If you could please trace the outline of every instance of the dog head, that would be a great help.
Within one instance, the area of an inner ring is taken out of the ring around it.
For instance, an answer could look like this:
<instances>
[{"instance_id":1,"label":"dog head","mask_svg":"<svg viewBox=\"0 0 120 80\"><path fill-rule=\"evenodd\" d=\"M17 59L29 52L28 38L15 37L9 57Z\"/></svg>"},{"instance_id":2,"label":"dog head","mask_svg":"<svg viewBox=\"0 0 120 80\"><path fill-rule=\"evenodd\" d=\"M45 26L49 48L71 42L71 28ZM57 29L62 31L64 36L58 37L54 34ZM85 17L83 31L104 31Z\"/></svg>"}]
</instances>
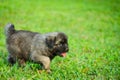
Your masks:
<instances>
[{"instance_id":1,"label":"dog head","mask_svg":"<svg viewBox=\"0 0 120 80\"><path fill-rule=\"evenodd\" d=\"M70 51L69 50L68 45L68 40L67 36L63 33L56 33L58 34L50 35L46 38L46 43L48 46L52 51L52 53L53 53L62 57L64 57L66 52Z\"/></svg>"}]
</instances>

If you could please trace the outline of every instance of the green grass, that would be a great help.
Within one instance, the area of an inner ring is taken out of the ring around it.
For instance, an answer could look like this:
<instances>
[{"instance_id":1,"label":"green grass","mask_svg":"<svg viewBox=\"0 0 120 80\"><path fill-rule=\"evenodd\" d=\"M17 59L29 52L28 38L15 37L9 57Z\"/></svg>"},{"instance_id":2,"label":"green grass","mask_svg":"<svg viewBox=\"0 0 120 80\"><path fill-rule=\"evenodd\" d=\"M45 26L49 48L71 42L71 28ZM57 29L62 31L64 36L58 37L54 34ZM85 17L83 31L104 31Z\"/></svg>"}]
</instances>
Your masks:
<instances>
[{"instance_id":1,"label":"green grass","mask_svg":"<svg viewBox=\"0 0 120 80\"><path fill-rule=\"evenodd\" d=\"M120 78L120 5L119 7L120 1L118 0L59 0L61 1L53 0L0 0L0 80L119 80ZM14 24L16 29L20 29L33 31L43 33L52 32L57 31L64 32L68 35L69 39L69 46L70 50L66 58L57 57L52 61L51 65L52 73L48 74L44 71L43 70L40 74L38 70L40 69L39 65L31 62L27 62L26 67L22 68L20 66L19 68L17 63L13 66L12 67L8 65L7 58L8 53L7 52L5 44L4 27L4 26L10 22Z\"/></svg>"}]
</instances>

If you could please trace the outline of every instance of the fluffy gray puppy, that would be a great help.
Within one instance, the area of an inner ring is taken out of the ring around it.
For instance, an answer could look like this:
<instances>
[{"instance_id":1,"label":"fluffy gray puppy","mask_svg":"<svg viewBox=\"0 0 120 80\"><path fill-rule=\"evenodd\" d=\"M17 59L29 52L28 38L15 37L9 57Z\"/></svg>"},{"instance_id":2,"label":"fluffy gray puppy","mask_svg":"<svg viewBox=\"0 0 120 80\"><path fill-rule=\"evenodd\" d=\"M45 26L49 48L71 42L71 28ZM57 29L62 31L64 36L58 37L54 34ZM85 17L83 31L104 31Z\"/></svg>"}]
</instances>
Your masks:
<instances>
[{"instance_id":1,"label":"fluffy gray puppy","mask_svg":"<svg viewBox=\"0 0 120 80\"><path fill-rule=\"evenodd\" d=\"M25 65L25 62L29 60L30 61L37 62L35 63L42 64L44 69L48 71L46 72L50 72L50 63L53 58L58 55L62 57L64 57L68 51L69 50L68 45L68 41L67 36L63 33L59 32L55 32L44 34L40 34L36 32L27 31L23 30L15 30L14 25L12 24L7 24L5 28L6 41L7 49L9 53L8 59L9 63L13 64L16 63L17 60L20 65Z\"/></svg>"}]
</instances>

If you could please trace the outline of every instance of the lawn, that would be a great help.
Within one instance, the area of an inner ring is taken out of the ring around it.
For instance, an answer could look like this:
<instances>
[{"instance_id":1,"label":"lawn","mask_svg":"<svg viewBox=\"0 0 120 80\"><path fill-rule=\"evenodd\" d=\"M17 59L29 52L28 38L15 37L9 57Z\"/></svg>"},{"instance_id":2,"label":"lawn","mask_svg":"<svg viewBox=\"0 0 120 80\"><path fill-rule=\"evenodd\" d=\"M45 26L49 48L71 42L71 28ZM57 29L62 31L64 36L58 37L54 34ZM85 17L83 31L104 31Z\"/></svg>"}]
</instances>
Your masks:
<instances>
[{"instance_id":1,"label":"lawn","mask_svg":"<svg viewBox=\"0 0 120 80\"><path fill-rule=\"evenodd\" d=\"M58 0L60 1L54 0L0 0L0 80L119 80L120 78L120 0ZM23 30L28 30L41 33L53 32L57 31L66 33L68 35L69 45L70 50L65 58L57 57L52 61L51 66L52 73L48 74L44 71L39 72L41 71L38 69L41 69L39 65L31 62L27 62L26 66L24 68L20 67L19 67L17 63L13 66L9 66L7 60L7 55L8 55L5 44L4 27L7 23L12 23L14 24L16 29L18 30L22 29Z\"/></svg>"}]
</instances>

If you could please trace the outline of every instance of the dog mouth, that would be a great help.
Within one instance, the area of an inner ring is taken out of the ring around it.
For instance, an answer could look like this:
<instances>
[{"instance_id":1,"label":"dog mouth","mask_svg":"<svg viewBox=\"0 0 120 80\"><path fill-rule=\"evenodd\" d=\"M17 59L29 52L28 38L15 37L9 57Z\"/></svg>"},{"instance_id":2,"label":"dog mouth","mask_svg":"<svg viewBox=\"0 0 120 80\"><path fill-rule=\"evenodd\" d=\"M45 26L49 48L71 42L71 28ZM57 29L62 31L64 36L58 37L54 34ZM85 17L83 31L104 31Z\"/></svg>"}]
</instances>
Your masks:
<instances>
[{"instance_id":1,"label":"dog mouth","mask_svg":"<svg viewBox=\"0 0 120 80\"><path fill-rule=\"evenodd\" d=\"M66 57L66 52L64 52L59 55L62 57Z\"/></svg>"}]
</instances>

